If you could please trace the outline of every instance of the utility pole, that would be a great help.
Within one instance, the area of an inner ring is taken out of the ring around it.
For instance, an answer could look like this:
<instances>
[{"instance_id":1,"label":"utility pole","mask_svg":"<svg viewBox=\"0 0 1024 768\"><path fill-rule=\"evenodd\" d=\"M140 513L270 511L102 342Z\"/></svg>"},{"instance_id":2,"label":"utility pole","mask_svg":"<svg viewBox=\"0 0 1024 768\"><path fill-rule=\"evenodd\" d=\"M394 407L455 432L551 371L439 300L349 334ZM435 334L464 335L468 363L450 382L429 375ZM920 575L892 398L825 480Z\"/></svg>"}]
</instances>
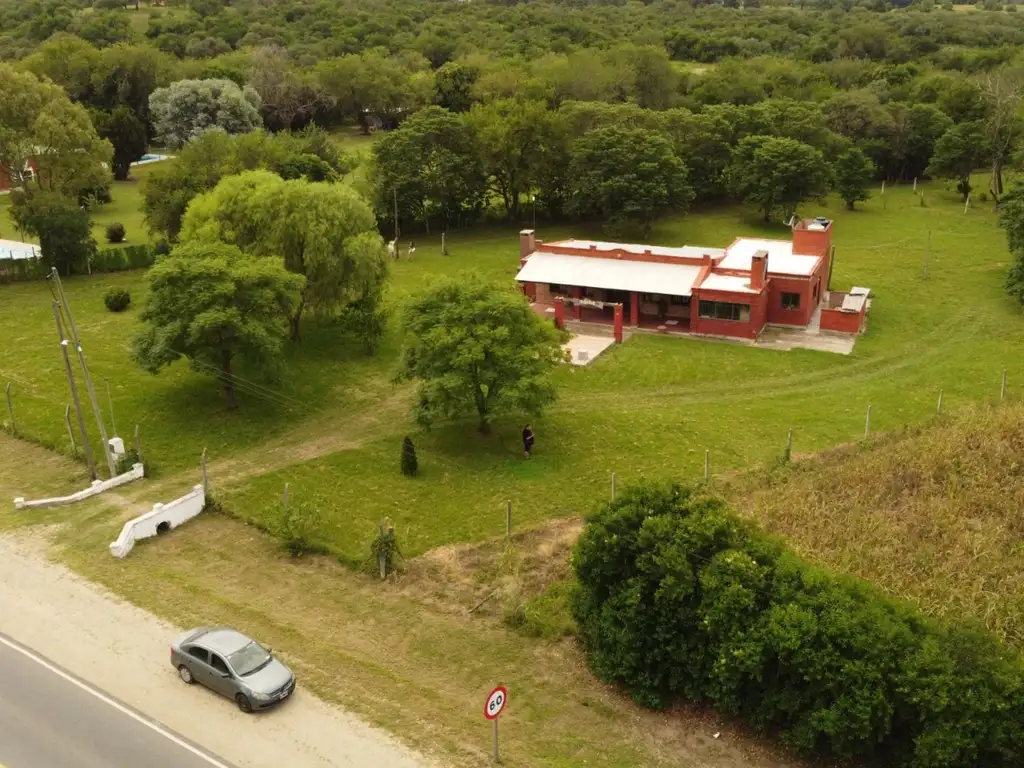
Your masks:
<instances>
[{"instance_id":1,"label":"utility pole","mask_svg":"<svg viewBox=\"0 0 1024 768\"><path fill-rule=\"evenodd\" d=\"M83 351L66 297L56 267L51 274L57 289L59 299L58 314L62 309L66 314L71 337L71 341L75 344L86 385L90 401L98 426L102 442L102 448L107 462L110 478L116 476L116 470L113 458L110 451L105 427Z\"/></svg>"},{"instance_id":2,"label":"utility pole","mask_svg":"<svg viewBox=\"0 0 1024 768\"><path fill-rule=\"evenodd\" d=\"M57 302L53 300L52 305L66 371L67 378L76 412L84 452L92 480L97 479L97 475L90 444L88 440L82 409L67 349L68 342L65 338L61 321L60 306Z\"/></svg>"}]
</instances>

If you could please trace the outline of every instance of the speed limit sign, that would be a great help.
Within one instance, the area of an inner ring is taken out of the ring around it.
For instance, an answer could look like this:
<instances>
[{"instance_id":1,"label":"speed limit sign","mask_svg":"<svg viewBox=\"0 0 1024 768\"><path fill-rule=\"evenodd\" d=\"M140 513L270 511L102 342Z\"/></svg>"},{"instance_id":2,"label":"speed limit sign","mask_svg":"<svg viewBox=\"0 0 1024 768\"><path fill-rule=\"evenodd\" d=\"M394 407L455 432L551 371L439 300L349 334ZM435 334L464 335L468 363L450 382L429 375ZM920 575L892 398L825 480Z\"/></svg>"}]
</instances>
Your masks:
<instances>
[{"instance_id":1,"label":"speed limit sign","mask_svg":"<svg viewBox=\"0 0 1024 768\"><path fill-rule=\"evenodd\" d=\"M484 709L485 718L489 720L495 720L506 706L508 694L505 687L499 686L490 693L487 699Z\"/></svg>"},{"instance_id":2,"label":"speed limit sign","mask_svg":"<svg viewBox=\"0 0 1024 768\"><path fill-rule=\"evenodd\" d=\"M490 693L484 706L484 715L486 719L492 721L493 725L493 759L495 763L499 762L498 725L498 717L506 706L508 697L508 693L506 688L502 686L498 686Z\"/></svg>"}]
</instances>

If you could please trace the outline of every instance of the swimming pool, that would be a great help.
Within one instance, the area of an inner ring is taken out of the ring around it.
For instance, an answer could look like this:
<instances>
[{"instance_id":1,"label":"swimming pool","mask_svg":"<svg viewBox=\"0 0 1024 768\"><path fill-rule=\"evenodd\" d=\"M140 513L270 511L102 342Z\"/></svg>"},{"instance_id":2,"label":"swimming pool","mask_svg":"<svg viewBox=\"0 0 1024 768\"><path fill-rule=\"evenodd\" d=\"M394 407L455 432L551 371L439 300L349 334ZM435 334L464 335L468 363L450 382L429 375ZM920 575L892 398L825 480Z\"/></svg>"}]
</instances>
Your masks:
<instances>
[{"instance_id":1,"label":"swimming pool","mask_svg":"<svg viewBox=\"0 0 1024 768\"><path fill-rule=\"evenodd\" d=\"M161 154L154 154L148 153L143 155L140 159L131 165L139 165L157 162L169 159L170 156Z\"/></svg>"}]
</instances>

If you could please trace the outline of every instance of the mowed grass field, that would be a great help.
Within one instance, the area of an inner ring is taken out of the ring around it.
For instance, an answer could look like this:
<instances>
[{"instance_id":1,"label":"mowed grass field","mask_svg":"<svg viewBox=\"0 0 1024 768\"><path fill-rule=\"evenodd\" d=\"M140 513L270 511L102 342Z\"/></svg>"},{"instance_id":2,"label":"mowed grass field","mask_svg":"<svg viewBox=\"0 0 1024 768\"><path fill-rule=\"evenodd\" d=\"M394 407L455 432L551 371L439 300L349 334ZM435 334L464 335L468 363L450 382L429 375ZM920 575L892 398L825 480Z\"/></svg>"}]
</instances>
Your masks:
<instances>
[{"instance_id":1,"label":"mowed grass field","mask_svg":"<svg viewBox=\"0 0 1024 768\"><path fill-rule=\"evenodd\" d=\"M397 318L406 299L434 278L471 269L510 282L518 265L517 227L450 234L448 258L440 254L438 238L417 235L417 258L395 264L388 299L396 314L379 354L369 358L345 341L343 328L310 325L301 344L288 349L288 373L279 383L258 382L242 368L242 407L232 414L225 410L215 381L181 363L154 377L139 370L130 360L130 342L145 295L144 275L131 273L68 280L66 286L96 381L110 379L117 427L124 436L140 424L145 458L166 479L195 478L202 449L209 450L211 481L232 511L260 524L273 525L286 482L294 504L314 506L322 519L319 542L347 560L360 560L380 518L395 520L405 553L411 557L441 544L478 540L504 531L504 503L511 500L516 527L579 512L608 492L612 471L621 483L637 477L698 479L708 448L714 473L775 461L792 427L796 453L815 451L862 437L866 408L872 406L872 429L883 430L919 423L931 415L941 388L947 410L998 397L1002 369L1007 369L1011 395L1024 385L1024 361L1019 354L1024 328L1019 310L1001 291L1009 254L990 205L964 210L954 194L938 184L925 187L925 207L909 188L891 188L854 212L808 205L803 212L832 216L837 250L833 287L868 286L875 292L867 332L849 357L810 351L785 352L710 341L637 335L584 369L565 367L557 373L560 401L534 424L538 437L535 459L525 463L518 443L524 416L505 417L488 438L477 435L470 420L421 434L411 422L410 389L390 381L402 346ZM68 398L45 285L23 284L0 288L0 383L13 382L16 422L26 436L63 450L70 449L62 416ZM738 235L789 236L784 227L765 227L743 208L727 208L662 223L651 236L653 243L725 245ZM399 474L400 441L408 433L417 444L422 475L410 481ZM103 292L113 284L131 289L134 307L119 316L103 307ZM541 238L601 234L583 227L548 230L540 226ZM930 232L928 279L922 272Z\"/></svg>"}]
</instances>

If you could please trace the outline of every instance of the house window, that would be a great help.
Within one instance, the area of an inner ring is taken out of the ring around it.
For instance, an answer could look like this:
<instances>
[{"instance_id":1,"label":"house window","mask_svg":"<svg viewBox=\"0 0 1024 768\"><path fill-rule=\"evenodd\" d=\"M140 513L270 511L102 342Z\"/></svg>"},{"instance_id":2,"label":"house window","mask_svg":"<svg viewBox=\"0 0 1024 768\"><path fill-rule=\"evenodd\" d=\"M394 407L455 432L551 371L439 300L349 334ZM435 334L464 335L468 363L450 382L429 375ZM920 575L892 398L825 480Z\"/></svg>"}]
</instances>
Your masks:
<instances>
[{"instance_id":1,"label":"house window","mask_svg":"<svg viewBox=\"0 0 1024 768\"><path fill-rule=\"evenodd\" d=\"M783 292L781 295L781 304L783 309L788 310L796 310L800 308L800 299L801 297L799 293Z\"/></svg>"},{"instance_id":2,"label":"house window","mask_svg":"<svg viewBox=\"0 0 1024 768\"><path fill-rule=\"evenodd\" d=\"M564 285L558 284L549 284L549 292L556 294L566 294L569 292Z\"/></svg>"},{"instance_id":3,"label":"house window","mask_svg":"<svg viewBox=\"0 0 1024 768\"><path fill-rule=\"evenodd\" d=\"M678 306L688 307L690 304L690 297L686 296L670 296L669 299L671 305Z\"/></svg>"},{"instance_id":4,"label":"house window","mask_svg":"<svg viewBox=\"0 0 1024 768\"><path fill-rule=\"evenodd\" d=\"M709 319L724 320L745 322L749 322L749 305L723 302L707 301L703 300L699 302L698 313L700 318Z\"/></svg>"}]
</instances>

